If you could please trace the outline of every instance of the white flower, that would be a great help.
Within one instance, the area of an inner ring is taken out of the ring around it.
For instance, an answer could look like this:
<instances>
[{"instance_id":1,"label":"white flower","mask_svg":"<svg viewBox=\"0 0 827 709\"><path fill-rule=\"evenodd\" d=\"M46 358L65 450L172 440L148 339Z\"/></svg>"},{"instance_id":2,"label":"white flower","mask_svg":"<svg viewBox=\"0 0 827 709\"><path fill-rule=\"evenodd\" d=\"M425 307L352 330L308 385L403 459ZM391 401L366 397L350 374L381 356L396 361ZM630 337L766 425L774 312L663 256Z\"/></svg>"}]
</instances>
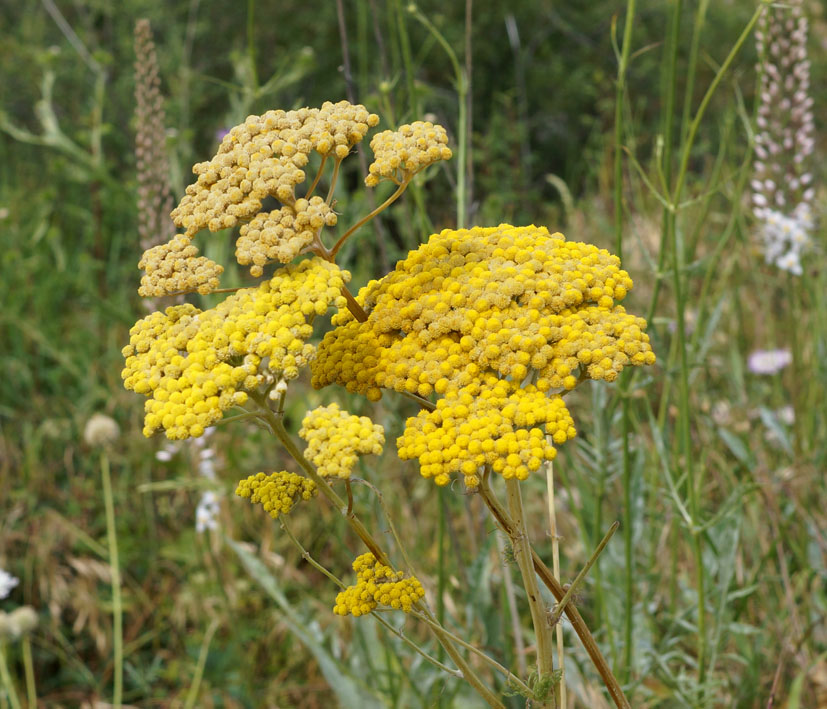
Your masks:
<instances>
[{"instance_id":1,"label":"white flower","mask_svg":"<svg viewBox=\"0 0 827 709\"><path fill-rule=\"evenodd\" d=\"M4 599L10 595L12 589L18 585L19 580L4 570L0 568L0 600Z\"/></svg>"},{"instance_id":2,"label":"white flower","mask_svg":"<svg viewBox=\"0 0 827 709\"><path fill-rule=\"evenodd\" d=\"M793 408L791 405L787 405L777 410L776 409L775 414L778 420L787 425L790 426L794 423L795 419L795 413Z\"/></svg>"},{"instance_id":3,"label":"white flower","mask_svg":"<svg viewBox=\"0 0 827 709\"><path fill-rule=\"evenodd\" d=\"M219 500L217 494L211 491L205 491L202 495L196 510L196 530L198 534L202 533L208 529L213 530L218 529Z\"/></svg>"},{"instance_id":4,"label":"white flower","mask_svg":"<svg viewBox=\"0 0 827 709\"><path fill-rule=\"evenodd\" d=\"M750 372L760 375L769 375L778 373L792 362L792 356L790 351L785 349L778 349L774 350L756 350L749 355L747 365Z\"/></svg>"},{"instance_id":5,"label":"white flower","mask_svg":"<svg viewBox=\"0 0 827 709\"><path fill-rule=\"evenodd\" d=\"M96 447L108 446L116 440L120 434L120 430L118 424L110 417L96 412L88 421L84 429L84 439L89 446Z\"/></svg>"}]
</instances>

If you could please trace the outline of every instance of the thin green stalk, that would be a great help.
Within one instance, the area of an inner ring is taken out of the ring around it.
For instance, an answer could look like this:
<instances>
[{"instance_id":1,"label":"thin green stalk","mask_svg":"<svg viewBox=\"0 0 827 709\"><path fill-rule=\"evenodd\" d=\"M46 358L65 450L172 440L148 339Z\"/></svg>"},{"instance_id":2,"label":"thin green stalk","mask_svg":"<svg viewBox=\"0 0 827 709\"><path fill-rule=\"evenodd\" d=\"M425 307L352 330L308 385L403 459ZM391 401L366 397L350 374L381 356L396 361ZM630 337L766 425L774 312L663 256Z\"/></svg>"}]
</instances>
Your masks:
<instances>
[{"instance_id":1,"label":"thin green stalk","mask_svg":"<svg viewBox=\"0 0 827 709\"><path fill-rule=\"evenodd\" d=\"M252 84L254 89L253 94L257 93L258 87L258 81L256 65L255 40L255 22L254 18L255 0L248 0L247 5L247 19L246 29L247 49L250 73Z\"/></svg>"},{"instance_id":2,"label":"thin green stalk","mask_svg":"<svg viewBox=\"0 0 827 709\"><path fill-rule=\"evenodd\" d=\"M548 461L546 468L546 478L548 497L549 529L552 541L552 568L555 576L559 581L560 577L559 543L560 538L558 532L556 517L554 486L554 468L553 461ZM567 708L565 663L563 629L560 623L555 624L549 623L555 629L557 645L558 663L560 668L559 699L560 706L564 709Z\"/></svg>"},{"instance_id":3,"label":"thin green stalk","mask_svg":"<svg viewBox=\"0 0 827 709\"><path fill-rule=\"evenodd\" d=\"M672 275L677 315L677 343L680 359L679 398L679 426L680 451L684 455L690 514L694 525L698 524L700 509L698 481L695 477L692 462L689 391L689 367L686 343L685 312L685 294L681 276L683 259L678 246L674 211L668 210L665 219L665 233L672 250ZM752 32L764 9L763 3L757 9L713 79L703 98L683 144L680 165L671 201L673 205L679 204L688 172L689 157L701 121L712 96L740 50ZM696 567L696 582L698 625L698 644L697 651L699 700L703 703L707 648L705 596L705 570L703 564L702 534L693 531L692 538L693 554Z\"/></svg>"},{"instance_id":4,"label":"thin green stalk","mask_svg":"<svg viewBox=\"0 0 827 709\"><path fill-rule=\"evenodd\" d=\"M333 197L335 193L335 189L341 164L343 159L337 157L334 161L334 166L326 199L326 202L329 206L332 202Z\"/></svg>"},{"instance_id":5,"label":"thin green stalk","mask_svg":"<svg viewBox=\"0 0 827 709\"><path fill-rule=\"evenodd\" d=\"M799 331L803 324L801 320L800 293L798 286L799 278L788 272L787 277L787 298L790 305L791 325L791 346L793 365L791 375L791 395L794 413L793 430L793 446L796 464L800 464L804 448L803 426L805 418L805 410L800 383L804 372Z\"/></svg>"},{"instance_id":6,"label":"thin green stalk","mask_svg":"<svg viewBox=\"0 0 827 709\"><path fill-rule=\"evenodd\" d=\"M539 588L531 557L532 549L527 528L518 480L513 478L506 481L506 486L509 512L516 526L510 533L511 544L522 575L524 587L532 618L536 638L538 671L541 678L550 676L553 671L553 643L548 622L548 615Z\"/></svg>"},{"instance_id":7,"label":"thin green stalk","mask_svg":"<svg viewBox=\"0 0 827 709\"><path fill-rule=\"evenodd\" d=\"M110 569L111 573L114 659L114 674L113 705L117 708L121 706L123 689L123 643L121 583L113 497L110 474L109 458L105 450L101 452L101 470L106 519Z\"/></svg>"},{"instance_id":8,"label":"thin green stalk","mask_svg":"<svg viewBox=\"0 0 827 709\"><path fill-rule=\"evenodd\" d=\"M685 89L681 123L680 138L681 143L685 140L688 127L693 95L700 40L707 10L710 0L700 0L697 5L693 28L690 50L686 75L687 81Z\"/></svg>"},{"instance_id":9,"label":"thin green stalk","mask_svg":"<svg viewBox=\"0 0 827 709\"><path fill-rule=\"evenodd\" d=\"M284 445L288 452L316 484L321 491L339 510L353 530L380 563L390 566L390 560L370 533L349 507L298 449L283 424L281 417L273 413L263 399L252 396L262 408L262 412L276 438ZM503 704L482 681L454 646L446 630L433 628L435 635L462 673L464 678L480 695L489 705L498 709L505 709Z\"/></svg>"},{"instance_id":10,"label":"thin green stalk","mask_svg":"<svg viewBox=\"0 0 827 709\"><path fill-rule=\"evenodd\" d=\"M391 195L384 202L358 221L344 233L329 252L328 260L333 261L338 252L349 237L366 223L372 219L398 199L406 189L414 175L412 174L407 174L399 185L396 191ZM338 169L338 161L336 166Z\"/></svg>"},{"instance_id":11,"label":"thin green stalk","mask_svg":"<svg viewBox=\"0 0 827 709\"><path fill-rule=\"evenodd\" d=\"M37 705L37 698L35 678L30 636L27 633L22 639L22 645L24 668L26 683L28 705L30 709L36 709Z\"/></svg>"},{"instance_id":12,"label":"thin green stalk","mask_svg":"<svg viewBox=\"0 0 827 709\"><path fill-rule=\"evenodd\" d=\"M426 615L413 610L410 614L433 627L438 628L448 636L455 643L465 648L478 656L484 661L504 676L508 682L530 695L532 690L519 678L498 662L474 646L453 633L446 630L443 626L435 624L434 620Z\"/></svg>"},{"instance_id":13,"label":"thin green stalk","mask_svg":"<svg viewBox=\"0 0 827 709\"><path fill-rule=\"evenodd\" d=\"M677 58L679 45L680 27L680 19L682 8L682 0L674 0L665 48L668 53L668 57L665 81L666 85L666 94L663 118L663 137L664 143L662 168L665 178L667 189L671 184L673 145L673 125L677 86ZM646 320L650 322L655 311L664 276L666 253L669 244L667 238L666 223L670 210L664 206L662 217L663 223L655 283L649 309Z\"/></svg>"},{"instance_id":14,"label":"thin green stalk","mask_svg":"<svg viewBox=\"0 0 827 709\"><path fill-rule=\"evenodd\" d=\"M616 520L610 527L584 566L571 583L563 596L552 611L549 618L550 625L557 626L567 606L577 589L601 554L620 525Z\"/></svg>"},{"instance_id":15,"label":"thin green stalk","mask_svg":"<svg viewBox=\"0 0 827 709\"><path fill-rule=\"evenodd\" d=\"M631 460L629 447L630 425L629 407L630 403L628 392L630 375L627 369L621 376L620 385L622 404L623 479L625 523L624 528L625 584L624 633L624 678L627 685L630 681L633 662L634 600L634 551L632 535ZM622 47L618 63L618 73L615 104L615 164L614 209L616 244L616 253L622 260L623 246L623 172L622 168L623 118L623 105L625 98L626 76L631 46L631 42L635 11L635 0L628 0L627 4Z\"/></svg>"},{"instance_id":16,"label":"thin green stalk","mask_svg":"<svg viewBox=\"0 0 827 709\"><path fill-rule=\"evenodd\" d=\"M319 167L316 175L313 181L305 194L305 199L310 199L323 174L328 156L324 154L321 158Z\"/></svg>"},{"instance_id":17,"label":"thin green stalk","mask_svg":"<svg viewBox=\"0 0 827 709\"><path fill-rule=\"evenodd\" d=\"M439 522L438 523L438 577L436 607L436 613L439 624L444 627L445 623L445 612L444 595L446 591L447 579L445 559L445 520L446 510L445 497L446 491L444 487L437 490ZM437 707L443 707L443 692L437 691ZM443 658L443 651L440 645L438 657L441 661Z\"/></svg>"},{"instance_id":18,"label":"thin green stalk","mask_svg":"<svg viewBox=\"0 0 827 709\"><path fill-rule=\"evenodd\" d=\"M632 709L611 669L604 657L585 622L573 604L567 603L564 608L565 613L610 695L618 709ZM516 524L493 493L485 476L480 483L479 493L500 528L510 537L518 533ZM566 592L542 560L536 550L531 549L533 565L536 573L558 602L564 600Z\"/></svg>"},{"instance_id":19,"label":"thin green stalk","mask_svg":"<svg viewBox=\"0 0 827 709\"><path fill-rule=\"evenodd\" d=\"M429 655L416 644L382 618L378 611L372 611L371 615L387 629L402 640L430 663L452 676L460 678L463 677L459 671L449 667ZM340 588L346 588L346 584L314 559L288 527L284 519L281 519L281 526L293 544L299 551L303 559L329 579Z\"/></svg>"},{"instance_id":20,"label":"thin green stalk","mask_svg":"<svg viewBox=\"0 0 827 709\"><path fill-rule=\"evenodd\" d=\"M0 678L6 690L12 709L22 709L19 697L9 672L6 657L5 649L6 647L4 642L0 639Z\"/></svg>"},{"instance_id":21,"label":"thin green stalk","mask_svg":"<svg viewBox=\"0 0 827 709\"><path fill-rule=\"evenodd\" d=\"M408 32L406 26L404 14L400 0L393 0L394 9L396 17L397 26L397 30L404 68L408 94L409 104L413 115L417 116L421 115L421 107L415 81L415 76Z\"/></svg>"},{"instance_id":22,"label":"thin green stalk","mask_svg":"<svg viewBox=\"0 0 827 709\"><path fill-rule=\"evenodd\" d=\"M185 704L185 709L191 709L195 706L203 676L210 645L214 635L219 626L218 620L214 619L209 626L202 641L197 662L196 669L191 686L188 692Z\"/></svg>"},{"instance_id":23,"label":"thin green stalk","mask_svg":"<svg viewBox=\"0 0 827 709\"><path fill-rule=\"evenodd\" d=\"M428 17L415 5L410 5L409 9L419 22L423 24L442 47L448 56L455 74L455 81L458 98L458 110L457 141L458 145L457 168L457 229L465 228L466 220L466 169L468 146L467 126L468 121L467 112L468 81L464 71L453 48Z\"/></svg>"}]
</instances>

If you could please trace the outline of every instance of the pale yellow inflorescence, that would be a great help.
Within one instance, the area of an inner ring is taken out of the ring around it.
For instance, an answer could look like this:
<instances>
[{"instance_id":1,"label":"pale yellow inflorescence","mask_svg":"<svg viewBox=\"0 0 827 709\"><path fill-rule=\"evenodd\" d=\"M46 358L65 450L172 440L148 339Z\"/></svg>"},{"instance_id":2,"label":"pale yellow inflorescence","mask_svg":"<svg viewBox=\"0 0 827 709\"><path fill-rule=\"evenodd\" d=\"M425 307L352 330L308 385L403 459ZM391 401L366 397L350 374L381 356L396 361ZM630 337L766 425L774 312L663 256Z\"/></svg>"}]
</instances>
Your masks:
<instances>
[{"instance_id":1,"label":"pale yellow inflorescence","mask_svg":"<svg viewBox=\"0 0 827 709\"><path fill-rule=\"evenodd\" d=\"M307 413L303 420L299 434L308 444L305 455L316 467L320 475L327 477L349 478L359 455L381 454L385 441L384 430L381 425L373 423L368 417L352 415L340 409L337 403L321 406Z\"/></svg>"},{"instance_id":2,"label":"pale yellow inflorescence","mask_svg":"<svg viewBox=\"0 0 827 709\"><path fill-rule=\"evenodd\" d=\"M215 231L236 226L240 222L250 220L261 210L264 197L273 196L285 205L292 205L296 200L295 187L306 179L304 169L312 151L341 160L347 156L353 146L363 139L368 129L378 124L378 116L370 113L363 106L341 101L337 103L325 102L321 108L304 108L292 111L272 110L260 116L249 116L244 123L233 128L223 140L218 152L212 160L194 165L193 173L199 176L195 183L187 187L186 194L171 215L176 225L185 229L189 237L205 227Z\"/></svg>"},{"instance_id":3,"label":"pale yellow inflorescence","mask_svg":"<svg viewBox=\"0 0 827 709\"><path fill-rule=\"evenodd\" d=\"M367 187L377 186L382 178L390 179L398 184L411 175L438 161L451 159L453 153L447 145L448 139L445 129L441 126L430 122L417 121L411 124L405 124L395 131L384 131L375 135L369 144L376 158L369 168L369 175L364 179Z\"/></svg>"},{"instance_id":4,"label":"pale yellow inflorescence","mask_svg":"<svg viewBox=\"0 0 827 709\"><path fill-rule=\"evenodd\" d=\"M319 232L325 226L336 226L337 216L330 206L320 196L314 196L309 199L300 198L292 204L270 212L260 213L240 228L240 236L236 243L236 259L242 265L252 265L250 270L252 275L257 277L263 274L263 266L269 262L277 260L283 263L288 263L313 243Z\"/></svg>"},{"instance_id":5,"label":"pale yellow inflorescence","mask_svg":"<svg viewBox=\"0 0 827 709\"><path fill-rule=\"evenodd\" d=\"M237 496L250 499L251 503L260 503L272 518L276 519L281 515L288 514L298 500L308 500L317 494L318 490L314 481L297 474L283 471L269 474L260 472L240 481L235 492Z\"/></svg>"},{"instance_id":6,"label":"pale yellow inflorescence","mask_svg":"<svg viewBox=\"0 0 827 709\"><path fill-rule=\"evenodd\" d=\"M357 574L357 584L348 587L337 595L336 602L333 611L338 615L344 616L351 614L356 617L368 614L379 606L384 606L410 613L415 604L424 596L424 590L419 580L415 577L407 577L402 571L395 571L390 567L379 563L371 552L358 556L352 565Z\"/></svg>"},{"instance_id":7,"label":"pale yellow inflorescence","mask_svg":"<svg viewBox=\"0 0 827 709\"><path fill-rule=\"evenodd\" d=\"M613 381L625 366L651 364L655 360L642 319L629 314L619 304L633 284L615 256L590 244L567 242L561 233L550 234L545 228L503 226L437 233L397 265L395 271L363 288L357 298L368 314L368 321L360 324L346 311L333 317L336 329L326 334L312 368L314 387L336 382L375 401L384 387L424 397L441 396L436 412L423 411L409 422L398 444L402 457L419 457L421 473L446 485L452 472L461 471L469 488L478 485L480 465L489 464L499 473L520 478L554 456L552 443L561 443L575 435L570 416L556 393L574 388L582 377ZM532 445L517 452L499 453L488 448L492 444L510 452L520 428L526 431ZM485 448L464 449L476 428L492 433ZM551 442L540 444L538 431L551 437ZM457 428L465 421L468 431Z\"/></svg>"},{"instance_id":8,"label":"pale yellow inflorescence","mask_svg":"<svg viewBox=\"0 0 827 709\"><path fill-rule=\"evenodd\" d=\"M200 436L206 427L220 419L228 408L246 403L249 393L276 379L290 380L298 376L299 369L315 357L315 347L306 341L312 333L312 321L318 315L324 315L330 306L341 308L346 305L340 289L351 279L349 273L322 259L315 257L277 270L272 278L253 288L239 290L214 308L202 311L190 304L173 306L143 318L130 330L130 344L122 350L126 361L122 375L125 387L147 396L144 434L148 436L163 428L168 438L177 439Z\"/></svg>"},{"instance_id":9,"label":"pale yellow inflorescence","mask_svg":"<svg viewBox=\"0 0 827 709\"><path fill-rule=\"evenodd\" d=\"M174 236L169 242L146 249L138 265L144 272L138 292L143 297L160 297L175 294L194 293L207 294L217 289L219 285L219 276L225 270L222 266L204 256L198 256L198 250L188 237L179 234Z\"/></svg>"}]
</instances>

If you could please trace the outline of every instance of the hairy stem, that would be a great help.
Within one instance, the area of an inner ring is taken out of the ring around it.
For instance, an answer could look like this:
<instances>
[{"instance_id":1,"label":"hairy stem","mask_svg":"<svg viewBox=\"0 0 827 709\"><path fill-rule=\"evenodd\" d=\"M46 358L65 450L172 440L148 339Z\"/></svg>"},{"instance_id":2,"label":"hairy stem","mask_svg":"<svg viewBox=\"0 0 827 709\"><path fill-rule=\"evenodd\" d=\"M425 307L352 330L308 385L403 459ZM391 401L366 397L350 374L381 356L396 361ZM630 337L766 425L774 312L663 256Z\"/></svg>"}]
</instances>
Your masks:
<instances>
[{"instance_id":1,"label":"hairy stem","mask_svg":"<svg viewBox=\"0 0 827 709\"><path fill-rule=\"evenodd\" d=\"M522 503L519 480L513 478L506 481L508 508L516 526L508 532L516 560L522 576L536 637L538 670L541 677L549 676L553 671L551 628L548 623L548 615L541 596L532 563L531 546Z\"/></svg>"}]
</instances>

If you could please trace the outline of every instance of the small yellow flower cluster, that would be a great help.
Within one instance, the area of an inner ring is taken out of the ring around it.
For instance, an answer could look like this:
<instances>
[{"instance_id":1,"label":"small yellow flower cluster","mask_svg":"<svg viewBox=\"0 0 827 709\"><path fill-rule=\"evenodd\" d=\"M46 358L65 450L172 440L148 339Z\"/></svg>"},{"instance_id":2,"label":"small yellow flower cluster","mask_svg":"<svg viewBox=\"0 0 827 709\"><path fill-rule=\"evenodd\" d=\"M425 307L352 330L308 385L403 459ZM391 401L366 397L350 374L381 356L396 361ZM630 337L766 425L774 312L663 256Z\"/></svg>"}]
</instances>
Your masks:
<instances>
[{"instance_id":1,"label":"small yellow flower cluster","mask_svg":"<svg viewBox=\"0 0 827 709\"><path fill-rule=\"evenodd\" d=\"M340 309L346 305L340 290L350 278L349 273L322 259L315 257L277 270L271 279L254 288L239 290L213 309L202 311L190 304L174 306L143 318L130 330L130 344L122 350L126 361L122 376L126 388L147 396L144 435L149 436L162 427L170 440L201 436L206 427L220 419L228 408L246 403L249 392L276 378L288 380L298 376L299 369L315 357L315 347L305 341L312 335L312 319L327 312L330 305Z\"/></svg>"},{"instance_id":2,"label":"small yellow flower cluster","mask_svg":"<svg viewBox=\"0 0 827 709\"><path fill-rule=\"evenodd\" d=\"M203 295L211 292L218 288L220 275L224 270L222 266L203 256L197 256L198 248L185 235L175 235L169 242L146 249L137 267L145 271L138 292L142 297L160 297L175 294L198 292Z\"/></svg>"},{"instance_id":3,"label":"small yellow flower cluster","mask_svg":"<svg viewBox=\"0 0 827 709\"><path fill-rule=\"evenodd\" d=\"M236 490L236 495L250 499L251 503L260 503L272 518L276 519L282 514L288 514L296 502L300 500L308 500L317 494L318 490L314 481L297 474L283 471L268 474L260 472L240 481Z\"/></svg>"},{"instance_id":4,"label":"small yellow flower cluster","mask_svg":"<svg viewBox=\"0 0 827 709\"><path fill-rule=\"evenodd\" d=\"M325 102L321 108L304 108L292 111L272 110L260 116L249 116L244 123L233 128L223 140L218 152L212 160L194 165L193 173L199 176L195 183L187 187L186 194L171 214L176 225L185 229L189 237L205 227L215 231L232 227L255 216L261 209L264 198L271 195L287 206L295 202L294 187L306 180L304 169L313 150L323 155L333 154L338 160L346 157L352 147L363 139L368 129L378 124L378 116L371 114L363 106L341 101L337 103Z\"/></svg>"},{"instance_id":5,"label":"small yellow flower cluster","mask_svg":"<svg viewBox=\"0 0 827 709\"><path fill-rule=\"evenodd\" d=\"M360 417L341 410L337 403L326 406L319 407L307 413L303 421L298 435L309 443L305 455L317 468L320 475L327 477L349 478L359 455L372 454L381 454L385 441L383 426L374 423L367 417Z\"/></svg>"},{"instance_id":6,"label":"small yellow flower cluster","mask_svg":"<svg viewBox=\"0 0 827 709\"><path fill-rule=\"evenodd\" d=\"M470 395L477 398L487 392L500 416L512 404L533 409L523 421L496 421L506 436L509 425L520 430L542 424L558 444L575 434L565 407L552 410L548 393L571 389L584 377L614 381L624 366L651 364L656 360L645 331L646 321L627 313L619 304L633 285L616 256L589 244L566 241L561 233L550 234L545 228L502 226L440 232L397 264L395 271L363 288L357 299L369 315L363 324L343 310L332 319L337 328L325 335L312 369L314 387L337 383L377 401L383 387L426 397L435 393L455 407L459 400L462 414L449 417L450 423L423 411L418 418L428 442L423 474L443 484L457 467L444 457L458 436L471 434L445 431L460 421L485 426L493 409L481 405L472 412L465 402L468 387L481 387ZM543 454L505 462L499 472L522 478L537 461L554 455L543 446ZM488 451L465 453L454 457L473 488L477 473L470 465ZM420 441L411 429L397 442L408 457L421 457ZM512 383L508 391L501 391L489 376Z\"/></svg>"},{"instance_id":7,"label":"small yellow flower cluster","mask_svg":"<svg viewBox=\"0 0 827 709\"><path fill-rule=\"evenodd\" d=\"M351 614L356 617L368 614L380 605L410 612L414 604L424 597L424 589L416 577L405 577L404 572L394 571L391 567L380 564L371 552L358 556L352 565L357 574L358 583L354 586L350 586L338 594L333 611L338 615L344 616Z\"/></svg>"},{"instance_id":8,"label":"small yellow flower cluster","mask_svg":"<svg viewBox=\"0 0 827 709\"><path fill-rule=\"evenodd\" d=\"M240 237L236 243L236 257L239 264L244 265L253 264L250 270L252 275L257 277L262 275L264 265L274 259L287 264L313 242L320 229L325 226L334 226L337 222L337 216L323 198L314 195L309 200L302 198L277 210L256 215L249 223L242 226L240 230Z\"/></svg>"},{"instance_id":9,"label":"small yellow flower cluster","mask_svg":"<svg viewBox=\"0 0 827 709\"><path fill-rule=\"evenodd\" d=\"M411 124L405 124L395 131L383 131L372 138L370 146L376 158L369 168L369 174L365 179L366 186L373 187L379 184L381 178L387 178L399 184L405 178L438 161L451 159L452 151L447 146L448 139L446 131L442 126L428 122L417 121Z\"/></svg>"},{"instance_id":10,"label":"small yellow flower cluster","mask_svg":"<svg viewBox=\"0 0 827 709\"><path fill-rule=\"evenodd\" d=\"M557 395L549 397L532 384L521 388L518 382L501 379L491 373L461 389L451 388L437 403L436 409L408 419L404 433L397 441L400 459L418 458L422 477L433 478L437 485L449 484L451 473L463 473L466 487L474 490L479 484L478 470L486 464L506 479L526 480L530 472L537 471L544 460L553 460L557 452L546 436L559 445L576 436L574 423L561 397Z\"/></svg>"}]
</instances>

